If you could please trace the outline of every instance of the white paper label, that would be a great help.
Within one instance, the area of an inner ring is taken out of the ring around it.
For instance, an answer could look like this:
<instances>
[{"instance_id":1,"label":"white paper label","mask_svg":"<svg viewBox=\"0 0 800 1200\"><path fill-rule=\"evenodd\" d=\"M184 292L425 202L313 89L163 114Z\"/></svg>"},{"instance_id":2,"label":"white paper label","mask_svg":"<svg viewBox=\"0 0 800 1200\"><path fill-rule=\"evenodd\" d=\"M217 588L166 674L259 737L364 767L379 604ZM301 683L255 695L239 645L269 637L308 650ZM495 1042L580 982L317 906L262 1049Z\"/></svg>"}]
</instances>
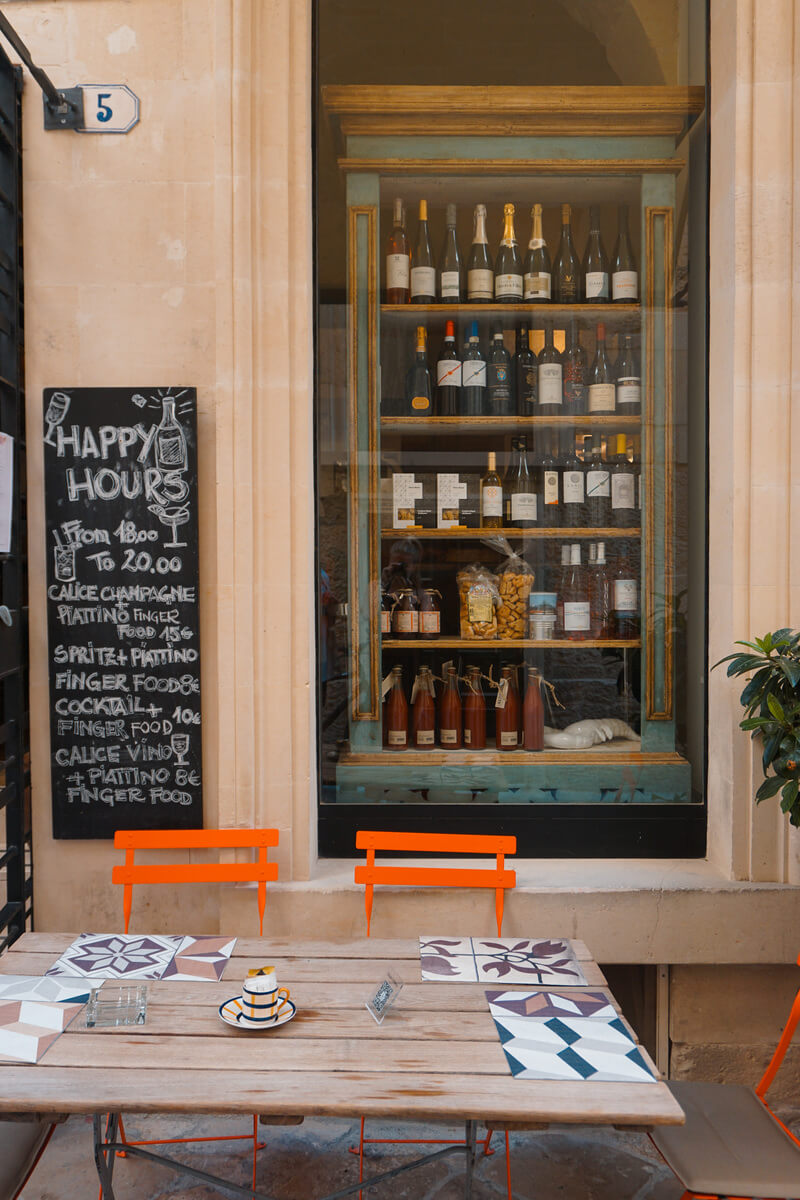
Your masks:
<instances>
[{"instance_id":1,"label":"white paper label","mask_svg":"<svg viewBox=\"0 0 800 1200\"><path fill-rule=\"evenodd\" d=\"M637 610L638 606L638 591L636 580L614 580L614 609L617 611L628 612Z\"/></svg>"},{"instance_id":2,"label":"white paper label","mask_svg":"<svg viewBox=\"0 0 800 1200\"><path fill-rule=\"evenodd\" d=\"M582 632L590 630L590 604L586 602L564 602L564 631Z\"/></svg>"},{"instance_id":3,"label":"white paper label","mask_svg":"<svg viewBox=\"0 0 800 1200\"><path fill-rule=\"evenodd\" d=\"M399 633L407 633L418 632L419 626L419 614L417 610L408 611L395 609L394 614L394 621L395 631Z\"/></svg>"},{"instance_id":4,"label":"white paper label","mask_svg":"<svg viewBox=\"0 0 800 1200\"><path fill-rule=\"evenodd\" d=\"M556 404L561 405L563 401L562 381L563 377L562 367L560 363L547 363L539 365L539 404Z\"/></svg>"},{"instance_id":5,"label":"white paper label","mask_svg":"<svg viewBox=\"0 0 800 1200\"><path fill-rule=\"evenodd\" d=\"M434 267L421 266L411 268L411 296L430 296L435 297L435 279L436 273Z\"/></svg>"},{"instance_id":6,"label":"white paper label","mask_svg":"<svg viewBox=\"0 0 800 1200\"><path fill-rule=\"evenodd\" d=\"M416 477L411 473L397 472L392 477L393 526L398 529L416 524L415 507L415 502L422 498L423 491L422 484L416 481Z\"/></svg>"},{"instance_id":7,"label":"white paper label","mask_svg":"<svg viewBox=\"0 0 800 1200\"><path fill-rule=\"evenodd\" d=\"M523 280L521 274L500 274L495 277L495 296L498 298L509 298L522 299L523 291Z\"/></svg>"},{"instance_id":8,"label":"white paper label","mask_svg":"<svg viewBox=\"0 0 800 1200\"><path fill-rule=\"evenodd\" d=\"M462 383L462 363L449 359L437 360L437 386L461 387Z\"/></svg>"},{"instance_id":9,"label":"white paper label","mask_svg":"<svg viewBox=\"0 0 800 1200\"><path fill-rule=\"evenodd\" d=\"M410 281L410 257L406 254L393 254L386 257L386 270L387 288L399 288L408 289Z\"/></svg>"},{"instance_id":10,"label":"white paper label","mask_svg":"<svg viewBox=\"0 0 800 1200\"><path fill-rule=\"evenodd\" d=\"M500 746L516 746L518 743L518 735L517 731L502 731L500 737Z\"/></svg>"},{"instance_id":11,"label":"white paper label","mask_svg":"<svg viewBox=\"0 0 800 1200\"><path fill-rule=\"evenodd\" d=\"M543 491L544 493L544 504L558 505L559 495L558 472L553 470L544 471Z\"/></svg>"},{"instance_id":12,"label":"white paper label","mask_svg":"<svg viewBox=\"0 0 800 1200\"><path fill-rule=\"evenodd\" d=\"M583 472L573 471L569 471L563 473L563 503L583 504L584 499L584 477Z\"/></svg>"},{"instance_id":13,"label":"white paper label","mask_svg":"<svg viewBox=\"0 0 800 1200\"><path fill-rule=\"evenodd\" d=\"M641 401L641 386L640 379L631 377L618 379L616 393L616 402L619 407L624 407L627 405L639 405Z\"/></svg>"},{"instance_id":14,"label":"white paper label","mask_svg":"<svg viewBox=\"0 0 800 1200\"><path fill-rule=\"evenodd\" d=\"M387 735L387 741L389 746L406 746L407 742L407 732L404 730L393 730L389 729Z\"/></svg>"},{"instance_id":15,"label":"white paper label","mask_svg":"<svg viewBox=\"0 0 800 1200\"><path fill-rule=\"evenodd\" d=\"M612 274L612 300L636 301L638 297L638 273L634 271L619 271Z\"/></svg>"},{"instance_id":16,"label":"white paper label","mask_svg":"<svg viewBox=\"0 0 800 1200\"><path fill-rule=\"evenodd\" d=\"M457 745L459 738L458 730L454 729L446 729L442 728L440 732L440 738L442 745Z\"/></svg>"},{"instance_id":17,"label":"white paper label","mask_svg":"<svg viewBox=\"0 0 800 1200\"><path fill-rule=\"evenodd\" d=\"M511 520L528 520L535 521L537 517L537 495L530 493L514 493L511 497Z\"/></svg>"},{"instance_id":18,"label":"white paper label","mask_svg":"<svg viewBox=\"0 0 800 1200\"><path fill-rule=\"evenodd\" d=\"M433 610L427 610L419 613L420 625L420 632L431 634L431 633L438 634L440 631L440 612Z\"/></svg>"},{"instance_id":19,"label":"white paper label","mask_svg":"<svg viewBox=\"0 0 800 1200\"><path fill-rule=\"evenodd\" d=\"M482 360L465 360L462 365L462 383L464 387L486 387L486 363Z\"/></svg>"},{"instance_id":20,"label":"white paper label","mask_svg":"<svg viewBox=\"0 0 800 1200\"><path fill-rule=\"evenodd\" d=\"M608 298L608 274L605 272L587 272L585 277L586 285L586 296L587 300L592 298L603 297Z\"/></svg>"},{"instance_id":21,"label":"white paper label","mask_svg":"<svg viewBox=\"0 0 800 1200\"><path fill-rule=\"evenodd\" d=\"M441 276L441 299L458 299L460 290L459 286L460 282L459 271L442 271Z\"/></svg>"},{"instance_id":22,"label":"white paper label","mask_svg":"<svg viewBox=\"0 0 800 1200\"><path fill-rule=\"evenodd\" d=\"M415 738L417 746L434 745L434 730L416 730Z\"/></svg>"},{"instance_id":23,"label":"white paper label","mask_svg":"<svg viewBox=\"0 0 800 1200\"><path fill-rule=\"evenodd\" d=\"M502 486L492 485L482 487L482 512L484 516L494 517L495 516L502 516L502 499L503 495Z\"/></svg>"},{"instance_id":24,"label":"white paper label","mask_svg":"<svg viewBox=\"0 0 800 1200\"><path fill-rule=\"evenodd\" d=\"M391 612L387 610L382 610L380 616L381 630L381 634L389 634L391 631Z\"/></svg>"},{"instance_id":25,"label":"white paper label","mask_svg":"<svg viewBox=\"0 0 800 1200\"><path fill-rule=\"evenodd\" d=\"M613 509L633 509L635 492L634 481L634 475L630 473L621 473L612 475L611 499Z\"/></svg>"},{"instance_id":26,"label":"white paper label","mask_svg":"<svg viewBox=\"0 0 800 1200\"><path fill-rule=\"evenodd\" d=\"M613 412L615 408L615 385L612 383L601 383L599 384L590 384L588 391L589 395L589 412Z\"/></svg>"},{"instance_id":27,"label":"white paper label","mask_svg":"<svg viewBox=\"0 0 800 1200\"><path fill-rule=\"evenodd\" d=\"M464 731L464 745L471 745L471 729L467 726L465 726Z\"/></svg>"},{"instance_id":28,"label":"white paper label","mask_svg":"<svg viewBox=\"0 0 800 1200\"><path fill-rule=\"evenodd\" d=\"M536 273L528 273L524 275L524 298L527 300L546 300L550 299L551 293L551 274L543 272Z\"/></svg>"},{"instance_id":29,"label":"white paper label","mask_svg":"<svg viewBox=\"0 0 800 1200\"><path fill-rule=\"evenodd\" d=\"M610 472L607 470L589 470L586 476L586 491L587 497L606 497L610 496Z\"/></svg>"},{"instance_id":30,"label":"white paper label","mask_svg":"<svg viewBox=\"0 0 800 1200\"><path fill-rule=\"evenodd\" d=\"M482 268L468 270L468 300L490 300L494 298L494 273L490 270Z\"/></svg>"}]
</instances>

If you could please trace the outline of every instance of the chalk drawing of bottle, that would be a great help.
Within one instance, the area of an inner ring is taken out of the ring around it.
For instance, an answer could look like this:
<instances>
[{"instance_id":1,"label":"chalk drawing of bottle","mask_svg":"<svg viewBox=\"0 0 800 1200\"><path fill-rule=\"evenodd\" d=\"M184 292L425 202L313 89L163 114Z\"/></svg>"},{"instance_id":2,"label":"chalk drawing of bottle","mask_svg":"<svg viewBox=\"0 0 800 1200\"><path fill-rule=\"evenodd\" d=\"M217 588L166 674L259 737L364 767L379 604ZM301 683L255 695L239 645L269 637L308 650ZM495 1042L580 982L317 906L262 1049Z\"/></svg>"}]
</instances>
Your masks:
<instances>
[{"instance_id":1,"label":"chalk drawing of bottle","mask_svg":"<svg viewBox=\"0 0 800 1200\"><path fill-rule=\"evenodd\" d=\"M162 397L163 412L162 419L155 436L155 458L157 467L163 472L173 471L182 472L187 469L187 448L185 434L175 415L175 397Z\"/></svg>"},{"instance_id":2,"label":"chalk drawing of bottle","mask_svg":"<svg viewBox=\"0 0 800 1200\"><path fill-rule=\"evenodd\" d=\"M70 396L63 392L54 392L50 399L44 419L48 427L43 440L47 445L54 446L53 435L56 429L64 420L70 405Z\"/></svg>"}]
</instances>

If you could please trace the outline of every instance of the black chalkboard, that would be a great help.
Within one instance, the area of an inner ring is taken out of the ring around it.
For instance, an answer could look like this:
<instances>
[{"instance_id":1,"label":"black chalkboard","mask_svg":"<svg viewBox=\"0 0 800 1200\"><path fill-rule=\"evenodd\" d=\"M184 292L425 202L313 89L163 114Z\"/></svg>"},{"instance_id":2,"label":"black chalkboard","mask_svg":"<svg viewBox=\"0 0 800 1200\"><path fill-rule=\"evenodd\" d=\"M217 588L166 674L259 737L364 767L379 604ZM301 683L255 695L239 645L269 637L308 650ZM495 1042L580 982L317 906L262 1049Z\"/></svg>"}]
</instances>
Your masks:
<instances>
[{"instance_id":1,"label":"black chalkboard","mask_svg":"<svg viewBox=\"0 0 800 1200\"><path fill-rule=\"evenodd\" d=\"M112 838L116 829L202 828L201 719L199 628L196 393L194 388L63 388L44 391L44 442L53 833L56 838Z\"/></svg>"}]
</instances>

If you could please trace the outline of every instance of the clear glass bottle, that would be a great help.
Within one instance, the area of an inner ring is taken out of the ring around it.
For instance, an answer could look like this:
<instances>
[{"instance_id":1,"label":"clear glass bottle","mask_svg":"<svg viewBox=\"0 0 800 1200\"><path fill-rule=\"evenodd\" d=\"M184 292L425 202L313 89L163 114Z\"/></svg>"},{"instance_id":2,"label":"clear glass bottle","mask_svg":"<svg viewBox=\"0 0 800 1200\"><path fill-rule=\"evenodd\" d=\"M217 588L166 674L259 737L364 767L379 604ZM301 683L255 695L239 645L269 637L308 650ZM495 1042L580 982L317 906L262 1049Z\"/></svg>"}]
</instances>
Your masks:
<instances>
[{"instance_id":1,"label":"clear glass bottle","mask_svg":"<svg viewBox=\"0 0 800 1200\"><path fill-rule=\"evenodd\" d=\"M611 290L612 300L617 302L634 303L638 301L638 274L628 228L628 205L620 205L618 219L618 236L611 264Z\"/></svg>"},{"instance_id":2,"label":"clear glass bottle","mask_svg":"<svg viewBox=\"0 0 800 1200\"><path fill-rule=\"evenodd\" d=\"M545 344L538 358L538 415L560 415L563 410L563 368L561 356L554 344L552 323L545 325Z\"/></svg>"},{"instance_id":3,"label":"clear glass bottle","mask_svg":"<svg viewBox=\"0 0 800 1200\"><path fill-rule=\"evenodd\" d=\"M456 346L454 321L447 320L445 330L445 337L437 363L437 398L436 411L437 415L454 417L460 415L460 402L462 382L462 362Z\"/></svg>"},{"instance_id":4,"label":"clear glass bottle","mask_svg":"<svg viewBox=\"0 0 800 1200\"><path fill-rule=\"evenodd\" d=\"M482 204L477 204L474 211L474 231L467 272L467 298L470 303L491 303L494 298L494 273L492 259L488 249L488 240L486 230L486 207Z\"/></svg>"},{"instance_id":5,"label":"clear glass bottle","mask_svg":"<svg viewBox=\"0 0 800 1200\"><path fill-rule=\"evenodd\" d=\"M464 695L463 704L463 739L465 749L482 750L486 748L486 704L484 695L481 685L481 672L478 666L467 666L467 684Z\"/></svg>"},{"instance_id":6,"label":"clear glass bottle","mask_svg":"<svg viewBox=\"0 0 800 1200\"><path fill-rule=\"evenodd\" d=\"M523 297L525 301L540 302L548 302L551 297L551 281L552 273L550 257L542 232L542 204L535 204L531 210L532 220L532 231L524 267L523 284Z\"/></svg>"},{"instance_id":7,"label":"clear glass bottle","mask_svg":"<svg viewBox=\"0 0 800 1200\"><path fill-rule=\"evenodd\" d=\"M517 245L514 226L515 205L509 204L504 205L504 225L503 234L495 265L494 294L496 300L502 303L510 303L521 302L523 297L523 279L522 264Z\"/></svg>"},{"instance_id":8,"label":"clear glass bottle","mask_svg":"<svg viewBox=\"0 0 800 1200\"><path fill-rule=\"evenodd\" d=\"M410 282L410 297L412 303L431 304L436 300L436 273L431 248L428 224L427 200L420 200L417 236L414 250L411 261Z\"/></svg>"},{"instance_id":9,"label":"clear glass bottle","mask_svg":"<svg viewBox=\"0 0 800 1200\"><path fill-rule=\"evenodd\" d=\"M591 636L595 639L607 639L611 637L611 578L605 555L605 542L599 542L596 546L596 556L589 569L589 589L591 624Z\"/></svg>"},{"instance_id":10,"label":"clear glass bottle","mask_svg":"<svg viewBox=\"0 0 800 1200\"><path fill-rule=\"evenodd\" d=\"M503 490L501 478L497 471L496 452L490 451L488 455L488 465L487 472L481 480L481 524L483 528L502 528L503 520Z\"/></svg>"},{"instance_id":11,"label":"clear glass bottle","mask_svg":"<svg viewBox=\"0 0 800 1200\"><path fill-rule=\"evenodd\" d=\"M552 435L548 445L546 441L541 461L542 483L542 512L541 519L543 527L552 528L562 526L562 506L561 475L557 458L552 452Z\"/></svg>"},{"instance_id":12,"label":"clear glass bottle","mask_svg":"<svg viewBox=\"0 0 800 1200\"><path fill-rule=\"evenodd\" d=\"M608 466L602 459L601 435L596 432L591 439L591 444L586 475L586 524L593 528L606 528L611 525L610 473ZM584 439L584 446L589 439Z\"/></svg>"},{"instance_id":13,"label":"clear glass bottle","mask_svg":"<svg viewBox=\"0 0 800 1200\"><path fill-rule=\"evenodd\" d=\"M416 327L416 339L415 358L407 374L406 381L406 411L409 416L432 416L432 383L427 354L427 329L421 325Z\"/></svg>"},{"instance_id":14,"label":"clear glass bottle","mask_svg":"<svg viewBox=\"0 0 800 1200\"><path fill-rule=\"evenodd\" d=\"M562 521L566 528L582 528L585 521L585 477L584 464L577 454L574 431L569 429L563 431L562 441L561 468Z\"/></svg>"},{"instance_id":15,"label":"clear glass bottle","mask_svg":"<svg viewBox=\"0 0 800 1200\"><path fill-rule=\"evenodd\" d=\"M630 549L622 544L619 553L618 561L611 580L612 594L612 633L615 638L624 639L637 639L640 635L639 591L638 578L633 566L633 556Z\"/></svg>"},{"instance_id":16,"label":"clear glass bottle","mask_svg":"<svg viewBox=\"0 0 800 1200\"><path fill-rule=\"evenodd\" d=\"M527 439L523 436L512 437L512 460L506 475L505 487L506 507L506 525L511 528L523 529L536 527L538 523L538 495L534 476L529 469L527 459Z\"/></svg>"},{"instance_id":17,"label":"clear glass bottle","mask_svg":"<svg viewBox=\"0 0 800 1200\"><path fill-rule=\"evenodd\" d=\"M606 302L610 299L608 259L602 241L600 230L600 214L598 206L590 206L590 230L586 253L584 278L585 282L584 294L587 302Z\"/></svg>"},{"instance_id":18,"label":"clear glass bottle","mask_svg":"<svg viewBox=\"0 0 800 1200\"><path fill-rule=\"evenodd\" d=\"M464 296L464 271L457 240L456 229L457 208L455 204L449 203L446 209L446 232L438 272L440 300L444 303L461 303Z\"/></svg>"},{"instance_id":19,"label":"clear glass bottle","mask_svg":"<svg viewBox=\"0 0 800 1200\"><path fill-rule=\"evenodd\" d=\"M571 226L571 205L562 204L562 219L561 238L553 268L554 302L568 304L577 303L581 298L581 265L573 244Z\"/></svg>"},{"instance_id":20,"label":"clear glass bottle","mask_svg":"<svg viewBox=\"0 0 800 1200\"><path fill-rule=\"evenodd\" d=\"M570 550L570 564L564 587L563 598L563 617L564 637L569 640L585 640L591 637L591 614L588 584L585 571L581 563L581 547L579 543L572 543Z\"/></svg>"},{"instance_id":21,"label":"clear glass bottle","mask_svg":"<svg viewBox=\"0 0 800 1200\"><path fill-rule=\"evenodd\" d=\"M623 346L616 364L616 406L619 413L625 416L637 416L641 414L641 378L640 371L633 347L633 338L631 334L624 334L623 339Z\"/></svg>"},{"instance_id":22,"label":"clear glass bottle","mask_svg":"<svg viewBox=\"0 0 800 1200\"><path fill-rule=\"evenodd\" d=\"M614 373L607 355L605 338L606 336L605 325L601 323L597 325L596 338L596 353L589 373L588 396L588 410L590 414L610 414L615 412L615 388Z\"/></svg>"},{"instance_id":23,"label":"clear glass bottle","mask_svg":"<svg viewBox=\"0 0 800 1200\"><path fill-rule=\"evenodd\" d=\"M567 325L567 334L564 352L562 356L563 378L563 415L579 416L586 414L587 400L587 381L588 367L586 354L580 342L577 330L577 322L571 318Z\"/></svg>"},{"instance_id":24,"label":"clear glass bottle","mask_svg":"<svg viewBox=\"0 0 800 1200\"><path fill-rule=\"evenodd\" d=\"M629 461L627 451L627 436L619 433L616 437L616 457L610 468L611 478L611 517L612 525L619 528L633 528L639 523L639 511L637 505L636 473L633 464Z\"/></svg>"},{"instance_id":25,"label":"clear glass bottle","mask_svg":"<svg viewBox=\"0 0 800 1200\"><path fill-rule=\"evenodd\" d=\"M486 391L487 387L487 376L486 361L480 348L477 320L471 323L469 336L462 362L462 389L460 403L462 416L478 416L485 415L487 411Z\"/></svg>"},{"instance_id":26,"label":"clear glass bottle","mask_svg":"<svg viewBox=\"0 0 800 1200\"><path fill-rule=\"evenodd\" d=\"M386 299L388 304L404 304L409 302L410 292L410 257L405 225L405 212L402 199L395 198L393 208L393 226L387 241L386 264Z\"/></svg>"},{"instance_id":27,"label":"clear glass bottle","mask_svg":"<svg viewBox=\"0 0 800 1200\"><path fill-rule=\"evenodd\" d=\"M513 389L510 356L504 344L503 334L501 330L494 330L487 366L488 379L487 394L488 416L513 415L514 411Z\"/></svg>"}]
</instances>

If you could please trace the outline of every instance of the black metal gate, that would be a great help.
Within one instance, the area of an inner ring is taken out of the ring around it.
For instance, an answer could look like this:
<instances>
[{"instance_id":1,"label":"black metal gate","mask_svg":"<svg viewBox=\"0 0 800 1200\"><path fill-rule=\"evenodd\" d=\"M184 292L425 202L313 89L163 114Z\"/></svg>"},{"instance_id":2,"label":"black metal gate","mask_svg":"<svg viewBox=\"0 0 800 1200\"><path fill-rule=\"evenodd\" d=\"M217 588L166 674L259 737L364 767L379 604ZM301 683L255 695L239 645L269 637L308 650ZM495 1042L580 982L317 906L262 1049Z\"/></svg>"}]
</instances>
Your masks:
<instances>
[{"instance_id":1,"label":"black metal gate","mask_svg":"<svg viewBox=\"0 0 800 1200\"><path fill-rule=\"evenodd\" d=\"M13 476L10 551L0 543L0 953L33 923L28 660L28 582L24 370L21 187L21 74L0 48L0 433L13 438Z\"/></svg>"}]
</instances>

